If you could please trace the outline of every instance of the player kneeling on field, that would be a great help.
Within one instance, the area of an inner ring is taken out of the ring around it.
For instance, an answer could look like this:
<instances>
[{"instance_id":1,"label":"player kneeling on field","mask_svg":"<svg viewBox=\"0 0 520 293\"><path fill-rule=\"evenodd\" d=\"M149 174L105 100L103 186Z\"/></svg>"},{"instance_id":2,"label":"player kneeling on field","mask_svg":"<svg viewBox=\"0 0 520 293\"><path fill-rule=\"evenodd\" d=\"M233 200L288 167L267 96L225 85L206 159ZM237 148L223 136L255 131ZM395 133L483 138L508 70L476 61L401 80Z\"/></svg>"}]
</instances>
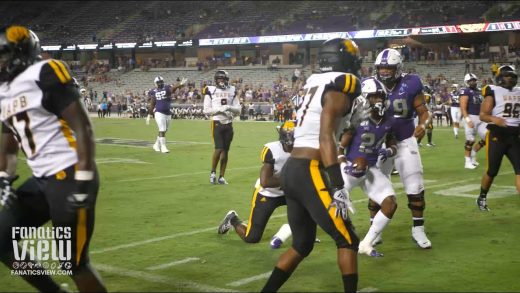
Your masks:
<instances>
[{"instance_id":1,"label":"player kneeling on field","mask_svg":"<svg viewBox=\"0 0 520 293\"><path fill-rule=\"evenodd\" d=\"M358 185L368 197L380 207L365 238L360 242L358 253L378 257L383 255L375 250L374 246L383 230L390 221L397 207L395 194L390 179L382 173L376 164L380 155L383 161L397 153L396 142L392 134L395 129L394 117L385 114L386 110L385 103L388 95L383 84L375 78L371 77L362 81L361 87L362 91L362 98L355 107L348 127L344 130L341 141L338 159L340 160L345 187L349 192ZM385 141L388 148L381 147Z\"/></svg>"},{"instance_id":2,"label":"player kneeling on field","mask_svg":"<svg viewBox=\"0 0 520 293\"><path fill-rule=\"evenodd\" d=\"M279 136L279 140L265 144L262 150L260 157L263 163L260 172L260 177L256 182L248 224L246 225L240 220L236 212L232 210L228 212L218 229L218 234L226 234L232 226L238 235L247 243L258 243L261 239L267 223L274 210L279 206L286 205L286 201L284 193L280 187L280 176L282 168L289 157L293 147L294 137L294 121L286 121L282 126L278 128ZM279 248L291 235L291 231L288 224L284 224L272 239L270 244L273 249Z\"/></svg>"}]
</instances>

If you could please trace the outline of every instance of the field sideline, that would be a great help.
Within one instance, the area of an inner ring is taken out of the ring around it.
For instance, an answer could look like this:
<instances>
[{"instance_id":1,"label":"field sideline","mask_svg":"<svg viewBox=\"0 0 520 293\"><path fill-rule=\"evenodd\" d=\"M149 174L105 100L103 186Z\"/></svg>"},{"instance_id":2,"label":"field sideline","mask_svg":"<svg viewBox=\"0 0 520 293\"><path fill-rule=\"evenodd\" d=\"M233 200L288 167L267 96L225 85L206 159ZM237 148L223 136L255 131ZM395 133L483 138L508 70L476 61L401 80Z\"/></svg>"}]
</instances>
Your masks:
<instances>
[{"instance_id":1,"label":"field sideline","mask_svg":"<svg viewBox=\"0 0 520 293\"><path fill-rule=\"evenodd\" d=\"M235 209L243 221L248 219L252 190L260 169L260 154L263 144L278 139L274 122L237 122L226 175L229 185L209 185L210 160L213 148L209 121L174 120L167 135L169 154L155 153L151 147L157 133L154 121L148 127L143 119L93 118L94 129L97 142L97 162L101 177L101 187L97 203L95 232L90 247L91 259L110 292L209 292L232 291L243 292L260 291L279 256L288 246L287 242L278 250L271 250L268 245L270 238L286 220L286 208L282 207L275 211L259 244L244 244L232 229L227 235L217 235L217 227L228 210ZM485 165L484 149L478 155L480 166L474 170L463 169L463 128L457 141L449 127L435 128L433 139L437 147L420 149L424 167L426 190L426 230L434 248L421 251L411 239L411 215L398 177L392 176L398 196L398 209L393 220L383 233L383 244L377 247L386 255L376 260L363 255L359 257L359 290L365 292L519 292L520 249L520 202L514 186L514 173L506 158L488 196L489 213L480 212L475 203ZM318 228L318 237L321 241L282 288L281 292L324 292L341 291L343 287L337 266L335 244ZM365 236L369 223L366 196L358 189L353 194L357 212L352 219L360 237ZM34 292L32 288L4 266L0 266L0 292ZM22 179L29 175L25 162L21 160L18 172ZM67 283L70 289L77 290L69 277L55 276L60 283ZM24 180L19 180L13 185L17 186Z\"/></svg>"}]
</instances>

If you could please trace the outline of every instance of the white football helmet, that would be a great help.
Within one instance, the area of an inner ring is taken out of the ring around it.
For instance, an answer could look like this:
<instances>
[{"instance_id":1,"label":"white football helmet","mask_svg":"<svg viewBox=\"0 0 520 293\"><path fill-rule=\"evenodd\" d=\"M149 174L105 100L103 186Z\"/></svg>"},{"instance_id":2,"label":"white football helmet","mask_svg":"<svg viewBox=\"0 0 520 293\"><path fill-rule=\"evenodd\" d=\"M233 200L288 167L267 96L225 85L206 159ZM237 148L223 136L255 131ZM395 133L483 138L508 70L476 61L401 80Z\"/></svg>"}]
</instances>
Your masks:
<instances>
[{"instance_id":1,"label":"white football helmet","mask_svg":"<svg viewBox=\"0 0 520 293\"><path fill-rule=\"evenodd\" d=\"M162 88L164 85L164 81L163 77L159 76L157 76L154 80L154 82L158 88Z\"/></svg>"},{"instance_id":2,"label":"white football helmet","mask_svg":"<svg viewBox=\"0 0 520 293\"><path fill-rule=\"evenodd\" d=\"M387 91L383 83L373 77L370 77L362 81L361 85L361 89L362 95L365 99L369 105L370 111L377 111L377 114L381 117L383 116L386 110ZM383 101L378 101L371 104L370 97L374 95L381 97Z\"/></svg>"},{"instance_id":3,"label":"white football helmet","mask_svg":"<svg viewBox=\"0 0 520 293\"><path fill-rule=\"evenodd\" d=\"M469 73L465 75L464 80L465 83L468 87L469 85L469 83L468 82L473 79L475 79L477 81L478 79L476 75L472 73Z\"/></svg>"},{"instance_id":4,"label":"white football helmet","mask_svg":"<svg viewBox=\"0 0 520 293\"><path fill-rule=\"evenodd\" d=\"M397 50L393 49L385 49L379 53L374 63L376 71L376 75L377 79L390 88L394 86L396 81L400 76L402 72L402 59L401 55ZM379 68L395 68L395 72L393 76L381 76L379 72Z\"/></svg>"}]
</instances>

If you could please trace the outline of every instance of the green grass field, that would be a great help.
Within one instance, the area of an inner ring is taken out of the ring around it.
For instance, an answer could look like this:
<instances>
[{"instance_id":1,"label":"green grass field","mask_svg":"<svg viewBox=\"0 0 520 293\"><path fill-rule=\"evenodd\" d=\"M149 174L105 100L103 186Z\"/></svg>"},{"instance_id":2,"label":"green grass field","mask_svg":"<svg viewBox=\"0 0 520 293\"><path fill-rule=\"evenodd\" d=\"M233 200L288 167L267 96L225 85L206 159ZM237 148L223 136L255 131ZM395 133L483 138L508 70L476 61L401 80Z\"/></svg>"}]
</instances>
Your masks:
<instances>
[{"instance_id":1,"label":"green grass field","mask_svg":"<svg viewBox=\"0 0 520 293\"><path fill-rule=\"evenodd\" d=\"M213 148L208 121L173 121L167 137L170 154L155 153L151 147L156 135L156 125L145 125L145 120L92 118L97 140L97 161L101 176L101 187L97 204L95 232L90 247L91 261L100 273L109 291L122 292L146 292L259 291L263 286L279 255L289 246L286 242L278 251L268 247L270 238L286 220L286 207L279 208L271 219L259 244L244 244L232 229L228 235L217 235L217 227L228 210L235 209L243 220L247 220L253 188L260 169L259 157L263 144L278 139L274 122L237 122L226 175L229 185L209 185L210 160ZM484 150L478 154L481 165L475 170L463 169L463 138L455 140L449 127L434 129L435 148L421 148L425 175L427 206L425 214L427 233L434 247L430 250L419 249L411 239L411 215L398 177L394 177L399 206L394 218L383 234L384 243L377 248L386 255L377 259L359 255L359 290L367 292L420 292L520 292L520 201L516 193L511 165L506 159L488 197L489 213L479 212L475 203L485 163ZM282 292L329 292L343 289L336 261L336 249L332 240L322 230L317 231L321 241L281 289ZM353 194L357 210L353 220L360 237L364 237L369 225L366 197L358 188ZM0 291L35 291L16 276L11 276L8 268L0 266ZM69 277L57 276L59 283L68 283L71 290L77 290ZM19 162L19 173L24 179L29 173L24 162ZM147 141L149 146L141 147L139 141Z\"/></svg>"}]
</instances>

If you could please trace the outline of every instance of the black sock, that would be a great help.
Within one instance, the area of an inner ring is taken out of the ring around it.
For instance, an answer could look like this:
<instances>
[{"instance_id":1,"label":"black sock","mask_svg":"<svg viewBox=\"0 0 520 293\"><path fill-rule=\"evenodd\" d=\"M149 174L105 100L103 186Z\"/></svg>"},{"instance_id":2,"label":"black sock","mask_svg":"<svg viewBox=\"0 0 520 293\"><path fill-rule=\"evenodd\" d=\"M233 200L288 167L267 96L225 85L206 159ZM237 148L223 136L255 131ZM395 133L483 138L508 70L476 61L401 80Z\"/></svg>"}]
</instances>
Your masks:
<instances>
[{"instance_id":1,"label":"black sock","mask_svg":"<svg viewBox=\"0 0 520 293\"><path fill-rule=\"evenodd\" d=\"M345 275L342 276L344 288L344 292L355 292L357 291L358 275L356 272L355 274L351 274Z\"/></svg>"},{"instance_id":2,"label":"black sock","mask_svg":"<svg viewBox=\"0 0 520 293\"><path fill-rule=\"evenodd\" d=\"M262 288L261 292L277 292L280 287L287 281L291 274L286 272L282 270L277 267L275 267L272 272L272 273L264 287ZM357 280L357 274L356 276L356 282Z\"/></svg>"},{"instance_id":3,"label":"black sock","mask_svg":"<svg viewBox=\"0 0 520 293\"><path fill-rule=\"evenodd\" d=\"M242 222L238 216L235 216L231 218L230 221L231 225L234 227L242 223Z\"/></svg>"},{"instance_id":4,"label":"black sock","mask_svg":"<svg viewBox=\"0 0 520 293\"><path fill-rule=\"evenodd\" d=\"M480 192L480 193L479 197L482 198L486 198L487 196L487 194L489 190L485 190L485 189L481 187Z\"/></svg>"},{"instance_id":5,"label":"black sock","mask_svg":"<svg viewBox=\"0 0 520 293\"><path fill-rule=\"evenodd\" d=\"M432 140L432 132L429 132L428 134L427 132L428 142L429 143L431 144Z\"/></svg>"},{"instance_id":6,"label":"black sock","mask_svg":"<svg viewBox=\"0 0 520 293\"><path fill-rule=\"evenodd\" d=\"M420 217L422 218L413 218L413 225L414 227L419 226L423 226L424 224L424 218Z\"/></svg>"}]
</instances>

